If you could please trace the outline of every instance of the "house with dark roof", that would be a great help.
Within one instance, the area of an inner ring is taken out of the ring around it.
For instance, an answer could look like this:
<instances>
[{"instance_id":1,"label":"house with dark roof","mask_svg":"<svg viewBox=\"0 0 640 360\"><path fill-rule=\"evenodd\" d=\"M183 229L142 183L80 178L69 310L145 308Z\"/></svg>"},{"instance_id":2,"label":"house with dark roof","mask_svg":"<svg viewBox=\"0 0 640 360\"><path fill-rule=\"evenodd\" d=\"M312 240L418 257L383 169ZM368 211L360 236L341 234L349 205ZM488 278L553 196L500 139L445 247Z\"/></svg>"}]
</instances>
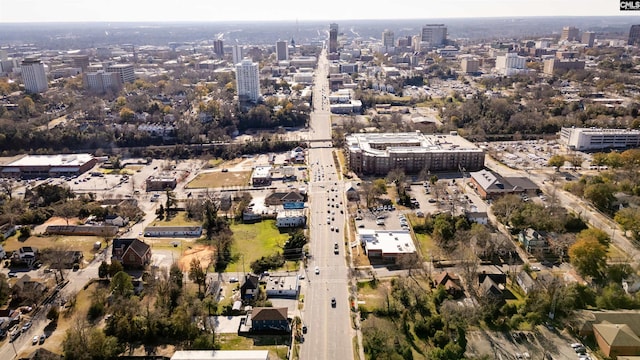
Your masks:
<instances>
[{"instance_id":1,"label":"house with dark roof","mask_svg":"<svg viewBox=\"0 0 640 360\"><path fill-rule=\"evenodd\" d=\"M259 292L259 276L252 274L247 274L243 283L240 288L240 291L242 300L251 300L257 297Z\"/></svg>"},{"instance_id":2,"label":"house with dark roof","mask_svg":"<svg viewBox=\"0 0 640 360\"><path fill-rule=\"evenodd\" d=\"M470 179L478 193L483 199L493 199L508 194L527 194L534 195L539 189L539 187L529 179L524 177L504 177L494 172L486 170L482 170L470 173Z\"/></svg>"},{"instance_id":3,"label":"house with dark roof","mask_svg":"<svg viewBox=\"0 0 640 360\"><path fill-rule=\"evenodd\" d=\"M302 203L305 201L305 197L297 191L291 191L287 192L274 192L265 198L265 205L272 206L277 206L282 205L285 203Z\"/></svg>"},{"instance_id":4,"label":"house with dark roof","mask_svg":"<svg viewBox=\"0 0 640 360\"><path fill-rule=\"evenodd\" d=\"M433 279L433 287L443 286L447 293L454 297L462 296L463 291L462 287L460 283L460 279L457 275L446 272L437 273Z\"/></svg>"},{"instance_id":5,"label":"house with dark roof","mask_svg":"<svg viewBox=\"0 0 640 360\"><path fill-rule=\"evenodd\" d=\"M549 250L549 243L547 239L548 237L546 232L538 231L531 228L527 228L518 234L518 240L523 246L526 251L530 253L537 251L545 251Z\"/></svg>"},{"instance_id":6,"label":"house with dark roof","mask_svg":"<svg viewBox=\"0 0 640 360\"><path fill-rule=\"evenodd\" d=\"M503 293L497 283L493 281L491 277L485 277L480 284L480 289L482 294L491 299L498 301L503 301Z\"/></svg>"},{"instance_id":7,"label":"house with dark roof","mask_svg":"<svg viewBox=\"0 0 640 360\"><path fill-rule=\"evenodd\" d=\"M291 331L288 316L288 311L286 307L281 307L277 308L271 307L259 307L257 308L253 308L252 312L249 314L247 322L250 326L252 332L283 332L287 333Z\"/></svg>"},{"instance_id":8,"label":"house with dark roof","mask_svg":"<svg viewBox=\"0 0 640 360\"><path fill-rule=\"evenodd\" d=\"M112 249L112 261L116 260L122 263L123 267L128 268L137 268L135 269L143 268L149 264L151 260L151 247L147 244L137 239L131 239L119 238L113 240Z\"/></svg>"}]
</instances>

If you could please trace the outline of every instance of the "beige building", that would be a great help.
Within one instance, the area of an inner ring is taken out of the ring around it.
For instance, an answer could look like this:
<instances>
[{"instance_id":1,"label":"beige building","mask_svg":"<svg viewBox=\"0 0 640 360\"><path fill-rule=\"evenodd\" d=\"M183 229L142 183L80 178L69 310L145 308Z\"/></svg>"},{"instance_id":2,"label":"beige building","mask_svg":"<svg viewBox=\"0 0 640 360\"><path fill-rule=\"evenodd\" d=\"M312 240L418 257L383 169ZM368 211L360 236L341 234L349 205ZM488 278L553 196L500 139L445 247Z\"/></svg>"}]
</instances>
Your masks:
<instances>
[{"instance_id":1,"label":"beige building","mask_svg":"<svg viewBox=\"0 0 640 360\"><path fill-rule=\"evenodd\" d=\"M585 66L585 62L578 60L568 60L552 59L548 59L544 61L544 65L543 72L548 75L552 75L558 71L563 70L584 70Z\"/></svg>"},{"instance_id":2,"label":"beige building","mask_svg":"<svg viewBox=\"0 0 640 360\"><path fill-rule=\"evenodd\" d=\"M484 168L484 151L454 132L448 135L442 134L436 134L426 135L419 132L413 133L387 133L353 134L346 137L345 151L349 168L357 174L367 174L384 175L393 169L399 168L408 173L418 173L424 169L431 171L458 171L463 168L467 171L475 171Z\"/></svg>"},{"instance_id":3,"label":"beige building","mask_svg":"<svg viewBox=\"0 0 640 360\"><path fill-rule=\"evenodd\" d=\"M467 73L475 73L479 72L479 60L476 58L470 57L466 57L461 60L461 68L462 72Z\"/></svg>"}]
</instances>

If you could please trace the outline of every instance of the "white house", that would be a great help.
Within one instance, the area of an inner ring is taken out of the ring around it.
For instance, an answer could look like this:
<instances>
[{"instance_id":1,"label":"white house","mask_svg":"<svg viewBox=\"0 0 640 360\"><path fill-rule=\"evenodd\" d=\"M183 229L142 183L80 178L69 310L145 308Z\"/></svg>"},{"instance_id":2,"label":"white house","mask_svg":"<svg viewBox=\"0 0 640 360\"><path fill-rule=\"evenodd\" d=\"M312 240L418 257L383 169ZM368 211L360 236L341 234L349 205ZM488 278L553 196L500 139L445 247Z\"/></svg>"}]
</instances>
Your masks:
<instances>
[{"instance_id":1,"label":"white house","mask_svg":"<svg viewBox=\"0 0 640 360\"><path fill-rule=\"evenodd\" d=\"M122 227L129 223L129 219L126 217L123 218L122 216L111 214L113 215L109 215L105 216L105 222L106 224Z\"/></svg>"}]
</instances>

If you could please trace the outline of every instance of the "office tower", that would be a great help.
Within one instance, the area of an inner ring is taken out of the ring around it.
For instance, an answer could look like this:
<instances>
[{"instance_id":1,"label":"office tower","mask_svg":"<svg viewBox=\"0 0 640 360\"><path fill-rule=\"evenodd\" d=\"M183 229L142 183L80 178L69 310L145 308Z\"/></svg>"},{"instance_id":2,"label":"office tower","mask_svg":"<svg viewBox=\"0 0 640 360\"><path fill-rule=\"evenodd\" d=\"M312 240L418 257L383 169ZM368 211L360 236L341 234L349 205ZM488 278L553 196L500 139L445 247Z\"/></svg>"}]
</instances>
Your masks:
<instances>
[{"instance_id":1,"label":"office tower","mask_svg":"<svg viewBox=\"0 0 640 360\"><path fill-rule=\"evenodd\" d=\"M286 60L288 60L288 45L286 41L280 41L276 42L276 57L277 61Z\"/></svg>"},{"instance_id":2,"label":"office tower","mask_svg":"<svg viewBox=\"0 0 640 360\"><path fill-rule=\"evenodd\" d=\"M237 91L240 102L250 101L252 102L256 102L260 99L259 78L259 74L258 63L254 63L249 59L244 59L236 65L236 73Z\"/></svg>"},{"instance_id":3,"label":"office tower","mask_svg":"<svg viewBox=\"0 0 640 360\"><path fill-rule=\"evenodd\" d=\"M637 46L640 45L640 25L632 25L629 32L628 45L633 45Z\"/></svg>"},{"instance_id":4,"label":"office tower","mask_svg":"<svg viewBox=\"0 0 640 360\"><path fill-rule=\"evenodd\" d=\"M330 23L329 40L329 53L337 53L338 43L337 39L338 35L338 24L334 23L332 23L331 25Z\"/></svg>"},{"instance_id":5,"label":"office tower","mask_svg":"<svg viewBox=\"0 0 640 360\"><path fill-rule=\"evenodd\" d=\"M431 46L440 46L444 44L446 40L447 33L447 29L444 24L427 24L423 26L421 36L421 41L427 43Z\"/></svg>"},{"instance_id":6,"label":"office tower","mask_svg":"<svg viewBox=\"0 0 640 360\"><path fill-rule=\"evenodd\" d=\"M215 40L214 43L214 53L220 57L223 57L224 53L224 48L223 50L224 45L222 40Z\"/></svg>"},{"instance_id":7,"label":"office tower","mask_svg":"<svg viewBox=\"0 0 640 360\"><path fill-rule=\"evenodd\" d=\"M75 55L71 56L72 63L74 67L81 68L83 72L87 71L88 68L90 64L88 55Z\"/></svg>"},{"instance_id":8,"label":"office tower","mask_svg":"<svg viewBox=\"0 0 640 360\"><path fill-rule=\"evenodd\" d=\"M526 57L520 56L515 53L508 53L504 55L496 57L496 70L502 75L510 76L521 72L526 69Z\"/></svg>"},{"instance_id":9,"label":"office tower","mask_svg":"<svg viewBox=\"0 0 640 360\"><path fill-rule=\"evenodd\" d=\"M571 26L566 26L568 27L563 27L562 32L560 39L561 41L565 40L568 41L578 41L579 37L579 29L575 27Z\"/></svg>"},{"instance_id":10,"label":"office tower","mask_svg":"<svg viewBox=\"0 0 640 360\"><path fill-rule=\"evenodd\" d=\"M112 64L104 67L106 72L115 73L119 73L120 80L123 84L129 82L134 82L135 78L134 68L132 64Z\"/></svg>"},{"instance_id":11,"label":"office tower","mask_svg":"<svg viewBox=\"0 0 640 360\"><path fill-rule=\"evenodd\" d=\"M46 91L48 88L48 83L43 64L42 63L39 58L25 58L21 63L21 72L26 92L31 93L40 93Z\"/></svg>"},{"instance_id":12,"label":"office tower","mask_svg":"<svg viewBox=\"0 0 640 360\"><path fill-rule=\"evenodd\" d=\"M7 50L3 49L0 49L0 61L4 61L8 60L8 55Z\"/></svg>"},{"instance_id":13,"label":"office tower","mask_svg":"<svg viewBox=\"0 0 640 360\"><path fill-rule=\"evenodd\" d=\"M385 47L389 48L394 46L394 32L386 29L382 32L382 45Z\"/></svg>"},{"instance_id":14,"label":"office tower","mask_svg":"<svg viewBox=\"0 0 640 360\"><path fill-rule=\"evenodd\" d=\"M241 46L236 44L232 46L232 57L233 63L234 65L239 63L243 58L243 50Z\"/></svg>"},{"instance_id":15,"label":"office tower","mask_svg":"<svg viewBox=\"0 0 640 360\"><path fill-rule=\"evenodd\" d=\"M584 32L582 35L582 39L581 43L584 44L585 44L589 47L593 47L595 39L595 32Z\"/></svg>"},{"instance_id":16,"label":"office tower","mask_svg":"<svg viewBox=\"0 0 640 360\"><path fill-rule=\"evenodd\" d=\"M461 61L461 68L462 72L467 73L477 73L479 70L479 61L477 58L469 57L464 57Z\"/></svg>"}]
</instances>

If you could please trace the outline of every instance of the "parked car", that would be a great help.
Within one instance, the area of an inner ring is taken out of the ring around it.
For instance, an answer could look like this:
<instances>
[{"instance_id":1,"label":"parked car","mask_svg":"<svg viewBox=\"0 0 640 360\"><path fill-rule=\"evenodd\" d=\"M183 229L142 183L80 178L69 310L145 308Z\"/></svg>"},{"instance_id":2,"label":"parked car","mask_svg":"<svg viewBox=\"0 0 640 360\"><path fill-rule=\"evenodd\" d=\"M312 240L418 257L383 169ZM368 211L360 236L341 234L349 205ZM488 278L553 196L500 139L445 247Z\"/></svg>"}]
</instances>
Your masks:
<instances>
[{"instance_id":1,"label":"parked car","mask_svg":"<svg viewBox=\"0 0 640 360\"><path fill-rule=\"evenodd\" d=\"M335 308L337 304L335 297L334 296L331 300L331 306Z\"/></svg>"},{"instance_id":2,"label":"parked car","mask_svg":"<svg viewBox=\"0 0 640 360\"><path fill-rule=\"evenodd\" d=\"M315 270L314 270L316 275L319 275L320 274L320 270L318 266L315 266Z\"/></svg>"},{"instance_id":3,"label":"parked car","mask_svg":"<svg viewBox=\"0 0 640 360\"><path fill-rule=\"evenodd\" d=\"M37 344L39 340L39 336L37 335L35 335L32 339L32 345L36 345Z\"/></svg>"}]
</instances>

